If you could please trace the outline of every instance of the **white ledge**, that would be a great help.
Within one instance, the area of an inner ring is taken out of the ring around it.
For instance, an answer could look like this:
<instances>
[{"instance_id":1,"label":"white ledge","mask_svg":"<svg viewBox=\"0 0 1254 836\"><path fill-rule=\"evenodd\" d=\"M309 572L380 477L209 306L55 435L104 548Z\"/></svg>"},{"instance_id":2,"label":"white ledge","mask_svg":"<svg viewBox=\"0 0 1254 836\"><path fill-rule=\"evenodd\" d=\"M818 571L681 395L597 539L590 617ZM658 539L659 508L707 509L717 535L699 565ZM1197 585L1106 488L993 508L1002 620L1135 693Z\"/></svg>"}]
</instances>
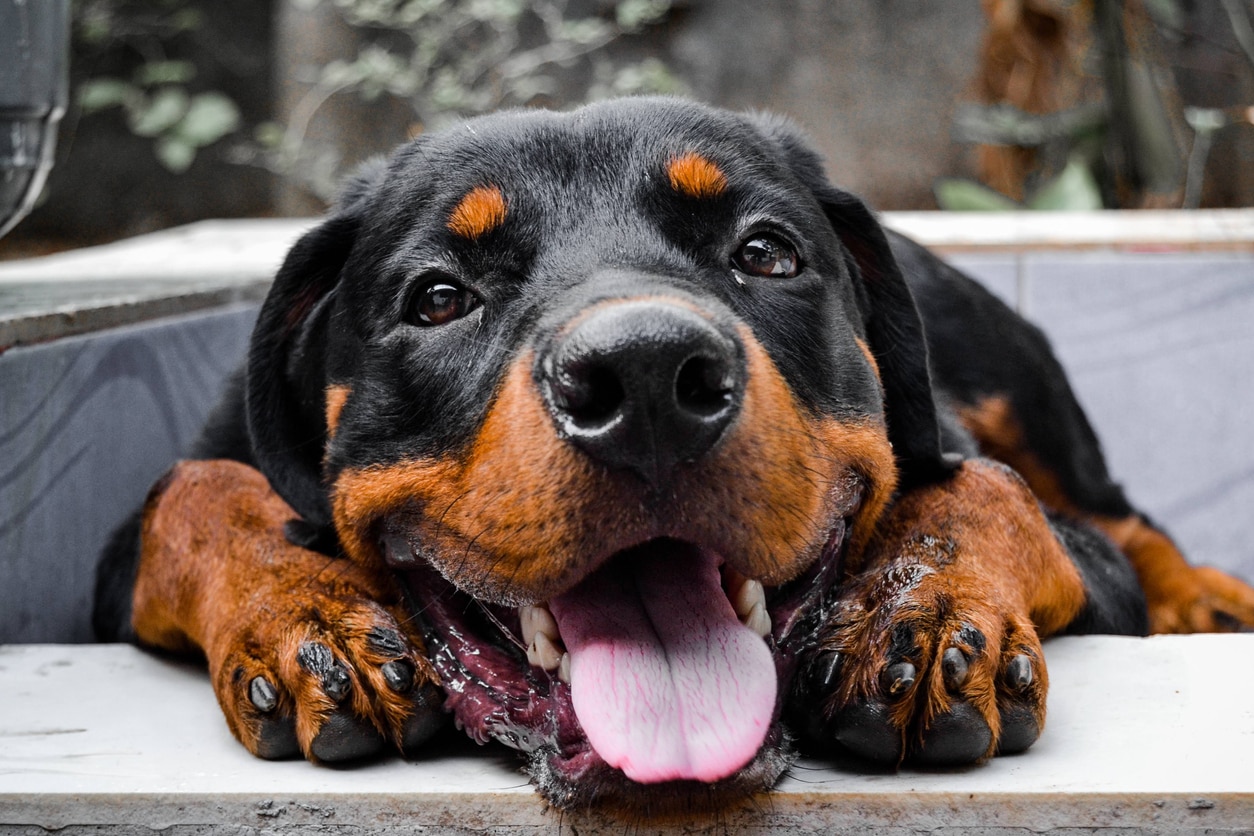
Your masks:
<instances>
[{"instance_id":1,"label":"white ledge","mask_svg":"<svg viewBox=\"0 0 1254 836\"><path fill-rule=\"evenodd\" d=\"M1208 251L1254 253L1254 209L1181 211L1164 210L1059 212L889 212L882 216L885 224L940 252L1018 252L1028 250L1112 250L1136 252L1197 252Z\"/></svg>"},{"instance_id":2,"label":"white ledge","mask_svg":"<svg viewBox=\"0 0 1254 836\"><path fill-rule=\"evenodd\" d=\"M199 834L316 829L348 832L437 833L490 829L494 832L623 832L624 823L586 814L560 814L544 806L521 773L512 752L453 740L418 762L390 759L350 769L319 768L301 761L265 762L250 757L229 735L202 670L165 661L124 646L0 646L0 833L13 826L55 829L79 826L93 833L133 833L179 826ZM715 819L665 827L630 826L631 833L686 832L709 825L723 831L783 829L793 832L995 833L1076 828L1136 832L1251 832L1254 822L1254 635L1138 638L1091 637L1060 639L1046 645L1051 683L1048 729L1028 753L963 770L866 772L849 763L799 762L771 796L751 799Z\"/></svg>"}]
</instances>

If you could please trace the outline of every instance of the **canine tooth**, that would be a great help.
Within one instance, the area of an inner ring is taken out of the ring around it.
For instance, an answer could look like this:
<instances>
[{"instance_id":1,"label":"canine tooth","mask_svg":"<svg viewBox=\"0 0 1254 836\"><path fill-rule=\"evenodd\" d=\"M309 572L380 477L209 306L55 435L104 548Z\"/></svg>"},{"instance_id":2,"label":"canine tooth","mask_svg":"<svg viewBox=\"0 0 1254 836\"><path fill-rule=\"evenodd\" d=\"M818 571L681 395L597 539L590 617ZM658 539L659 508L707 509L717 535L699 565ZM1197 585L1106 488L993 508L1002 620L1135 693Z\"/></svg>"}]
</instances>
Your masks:
<instances>
[{"instance_id":1,"label":"canine tooth","mask_svg":"<svg viewBox=\"0 0 1254 836\"><path fill-rule=\"evenodd\" d=\"M537 632L527 651L527 657L530 664L548 671L556 670L559 666L563 652L545 633Z\"/></svg>"},{"instance_id":2,"label":"canine tooth","mask_svg":"<svg viewBox=\"0 0 1254 836\"><path fill-rule=\"evenodd\" d=\"M743 619L748 617L755 607L765 608L765 594L763 585L758 580L746 579L739 589L735 591L731 600L735 612Z\"/></svg>"},{"instance_id":3,"label":"canine tooth","mask_svg":"<svg viewBox=\"0 0 1254 836\"><path fill-rule=\"evenodd\" d=\"M571 658L569 652L562 653L562 656L558 668L558 676L561 681L570 684L571 680Z\"/></svg>"},{"instance_id":4,"label":"canine tooth","mask_svg":"<svg viewBox=\"0 0 1254 836\"><path fill-rule=\"evenodd\" d=\"M518 612L521 628L523 644L530 647L537 634L543 634L555 643L561 636L555 620L548 608L542 605L520 606Z\"/></svg>"},{"instance_id":5,"label":"canine tooth","mask_svg":"<svg viewBox=\"0 0 1254 836\"><path fill-rule=\"evenodd\" d=\"M764 602L758 602L753 605L749 613L741 619L743 624L748 627L760 636L764 638L769 635L771 628L771 621L769 615L766 610Z\"/></svg>"}]
</instances>

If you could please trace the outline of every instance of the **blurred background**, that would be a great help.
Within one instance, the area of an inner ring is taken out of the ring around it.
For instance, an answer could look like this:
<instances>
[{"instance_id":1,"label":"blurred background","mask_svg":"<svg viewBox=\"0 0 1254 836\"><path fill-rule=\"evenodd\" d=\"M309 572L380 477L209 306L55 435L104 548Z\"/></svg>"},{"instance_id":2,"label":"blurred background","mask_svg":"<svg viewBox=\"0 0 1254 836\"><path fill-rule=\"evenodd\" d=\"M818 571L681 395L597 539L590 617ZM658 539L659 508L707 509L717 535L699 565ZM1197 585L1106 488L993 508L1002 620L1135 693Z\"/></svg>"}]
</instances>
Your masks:
<instances>
[{"instance_id":1,"label":"blurred background","mask_svg":"<svg viewBox=\"0 0 1254 836\"><path fill-rule=\"evenodd\" d=\"M423 131L503 106L566 107L595 98L634 93L676 93L735 108L764 108L790 115L812 134L836 181L883 209L1157 208L1254 206L1254 0L783 0L767 3L750 0L73 0L70 109L61 125L57 162L36 210L0 246L0 258L26 256L143 233L206 218L308 215L323 209L339 178L355 164Z\"/></svg>"}]
</instances>

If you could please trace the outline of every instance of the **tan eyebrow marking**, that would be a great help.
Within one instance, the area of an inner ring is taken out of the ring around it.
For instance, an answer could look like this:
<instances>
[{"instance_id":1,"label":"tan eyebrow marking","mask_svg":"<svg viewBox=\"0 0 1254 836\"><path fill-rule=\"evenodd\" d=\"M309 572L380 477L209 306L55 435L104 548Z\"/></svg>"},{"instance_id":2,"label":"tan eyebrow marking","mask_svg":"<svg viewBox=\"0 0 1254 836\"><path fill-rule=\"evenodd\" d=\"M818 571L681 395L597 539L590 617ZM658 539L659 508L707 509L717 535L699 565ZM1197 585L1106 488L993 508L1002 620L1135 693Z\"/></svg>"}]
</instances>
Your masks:
<instances>
[{"instance_id":1,"label":"tan eyebrow marking","mask_svg":"<svg viewBox=\"0 0 1254 836\"><path fill-rule=\"evenodd\" d=\"M447 226L453 233L466 238L475 239L500 226L506 217L507 203L499 187L493 185L476 187L465 195L449 215Z\"/></svg>"},{"instance_id":2,"label":"tan eyebrow marking","mask_svg":"<svg viewBox=\"0 0 1254 836\"><path fill-rule=\"evenodd\" d=\"M717 165L696 152L687 152L670 160L667 166L667 173L671 185L675 190L694 198L713 198L723 193L727 186L727 178Z\"/></svg>"}]
</instances>

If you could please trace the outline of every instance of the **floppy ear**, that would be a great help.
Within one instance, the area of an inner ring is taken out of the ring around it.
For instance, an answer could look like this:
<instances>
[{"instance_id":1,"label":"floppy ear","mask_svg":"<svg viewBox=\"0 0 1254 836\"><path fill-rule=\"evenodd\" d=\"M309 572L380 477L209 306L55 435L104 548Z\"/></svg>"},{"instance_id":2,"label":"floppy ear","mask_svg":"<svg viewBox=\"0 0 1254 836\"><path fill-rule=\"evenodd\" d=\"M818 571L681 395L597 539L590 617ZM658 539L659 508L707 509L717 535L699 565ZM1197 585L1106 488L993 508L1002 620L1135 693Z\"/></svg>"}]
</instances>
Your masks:
<instances>
[{"instance_id":1,"label":"floppy ear","mask_svg":"<svg viewBox=\"0 0 1254 836\"><path fill-rule=\"evenodd\" d=\"M382 171L373 169L361 173L350 183L338 208L320 225L303 235L288 253L263 304L252 335L247 364L246 405L248 430L255 462L279 495L307 522L317 529L328 530L333 522L322 474L322 459L327 438L325 403L327 381L326 358L334 297L344 267L359 233L364 202Z\"/></svg>"},{"instance_id":2,"label":"floppy ear","mask_svg":"<svg viewBox=\"0 0 1254 836\"><path fill-rule=\"evenodd\" d=\"M943 453L936 406L933 396L923 326L912 296L879 222L860 199L829 184L823 174L821 161L787 122L759 118L759 123L783 149L793 171L816 198L845 248L845 261L858 288L869 346L878 366L885 393L885 410L889 435L900 471L900 485L904 489L947 477L958 465L958 457Z\"/></svg>"}]
</instances>

